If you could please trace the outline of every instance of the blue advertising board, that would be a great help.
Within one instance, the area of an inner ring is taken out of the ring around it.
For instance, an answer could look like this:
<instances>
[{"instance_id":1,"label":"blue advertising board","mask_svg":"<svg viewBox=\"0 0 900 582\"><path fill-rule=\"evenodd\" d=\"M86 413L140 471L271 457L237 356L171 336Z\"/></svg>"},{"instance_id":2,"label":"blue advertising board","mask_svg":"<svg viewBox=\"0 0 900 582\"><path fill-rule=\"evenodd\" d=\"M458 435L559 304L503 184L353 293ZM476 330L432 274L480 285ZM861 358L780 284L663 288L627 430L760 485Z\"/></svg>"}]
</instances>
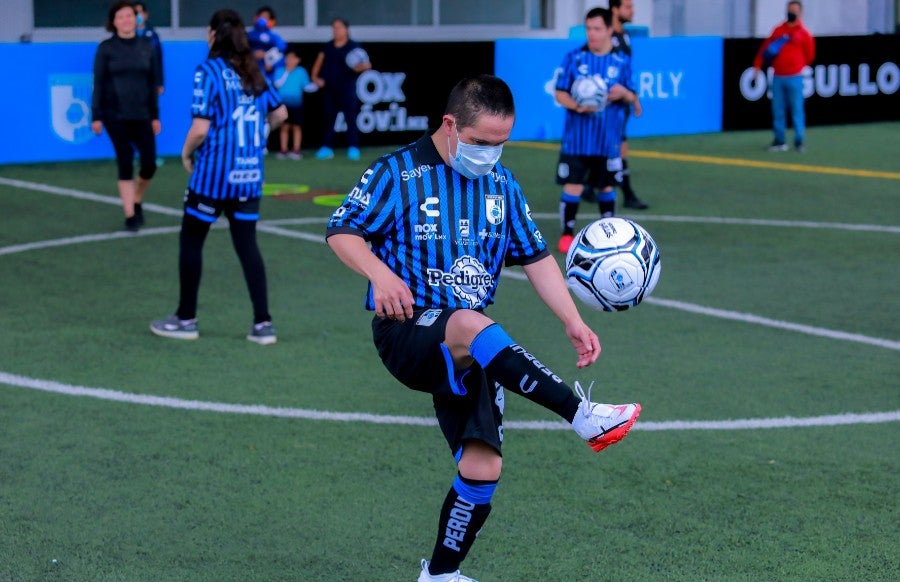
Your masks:
<instances>
[{"instance_id":1,"label":"blue advertising board","mask_svg":"<svg viewBox=\"0 0 900 582\"><path fill-rule=\"evenodd\" d=\"M643 116L630 118L627 131L629 136L673 135L722 131L722 111L723 39L718 37L693 37L647 38L632 38L634 83L643 107ZM517 117L511 140L558 140L562 136L564 112L554 99L557 69L568 51L578 48L585 41L578 39L500 39L495 44L495 73L510 85L516 100Z\"/></svg>"},{"instance_id":2,"label":"blue advertising board","mask_svg":"<svg viewBox=\"0 0 900 582\"><path fill-rule=\"evenodd\" d=\"M56 43L52 44L0 44L0 62L4 63L5 77L13 82L16 89L0 92L0 110L5 112L4 139L0 141L0 164L113 158L114 152L106 133L96 137L91 131L92 70L97 43ZM191 122L191 111L193 70L206 56L208 48L205 42L166 42L164 47L166 85L164 94L160 97L161 133L156 139L159 155L178 155Z\"/></svg>"}]
</instances>

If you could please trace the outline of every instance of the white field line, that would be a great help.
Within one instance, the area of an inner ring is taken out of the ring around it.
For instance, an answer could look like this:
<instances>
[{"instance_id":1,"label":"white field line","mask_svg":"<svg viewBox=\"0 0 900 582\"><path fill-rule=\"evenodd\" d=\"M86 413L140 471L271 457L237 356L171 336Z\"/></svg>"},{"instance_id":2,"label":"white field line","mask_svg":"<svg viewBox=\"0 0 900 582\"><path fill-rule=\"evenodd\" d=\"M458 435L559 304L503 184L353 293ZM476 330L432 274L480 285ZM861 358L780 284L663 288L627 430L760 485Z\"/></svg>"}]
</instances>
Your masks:
<instances>
[{"instance_id":1,"label":"white field line","mask_svg":"<svg viewBox=\"0 0 900 582\"><path fill-rule=\"evenodd\" d=\"M345 413L305 409L211 402L122 392L114 390L70 385L0 372L0 384L65 395L86 397L123 403L196 411L340 422L418 426L437 426L437 421L432 417L419 417L362 413ZM887 412L855 413L798 418L792 417L711 421L642 421L634 426L634 430L655 431L714 430L748 430L782 428L823 427L857 424L876 424L900 421L900 410ZM570 424L560 421L505 421L504 428L523 430L571 430Z\"/></svg>"},{"instance_id":2,"label":"white field line","mask_svg":"<svg viewBox=\"0 0 900 582\"><path fill-rule=\"evenodd\" d=\"M252 405L242 405L186 400L176 398L132 394L106 389L72 386L0 372L0 383L49 392L98 398L108 400L191 410L203 410L224 413L262 415L266 416L383 424L436 425L433 418L378 415L363 413L345 413ZM717 421L647 421L635 426L643 430L731 430L893 422L900 420L900 411L875 413L833 415L807 418L753 419ZM647 302L684 311L805 333L816 336L857 342L896 350L900 349L899 342L790 323L738 312L715 309L672 300L648 298ZM818 228L887 232L900 232L900 228L871 225L742 219L652 216L646 215L644 219L670 221ZM180 227L162 227L142 230L139 234L118 232L65 238L0 248L0 255L78 243L103 241L135 236L175 233ZM0 184L81 199L118 205L118 198L81 191L0 177ZM273 234L323 243L324 236L281 228L276 225L293 225L325 223L328 218L299 218L264 222L259 225L259 230ZM566 423L549 421L511 421L504 424L511 429L558 430L569 428ZM148 211L179 217L182 211L151 204L144 204ZM524 273L509 270L504 273L512 279L526 280ZM536 214L536 218L556 218L554 214Z\"/></svg>"}]
</instances>

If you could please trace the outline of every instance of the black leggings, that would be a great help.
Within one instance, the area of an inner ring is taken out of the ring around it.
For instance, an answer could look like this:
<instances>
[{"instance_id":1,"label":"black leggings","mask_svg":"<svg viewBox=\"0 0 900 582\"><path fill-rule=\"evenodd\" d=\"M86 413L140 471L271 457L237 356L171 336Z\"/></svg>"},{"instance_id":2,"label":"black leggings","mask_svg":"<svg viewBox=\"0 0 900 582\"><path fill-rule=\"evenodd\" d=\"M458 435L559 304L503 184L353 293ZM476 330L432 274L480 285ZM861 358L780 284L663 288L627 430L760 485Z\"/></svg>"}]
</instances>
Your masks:
<instances>
[{"instance_id":1,"label":"black leggings","mask_svg":"<svg viewBox=\"0 0 900 582\"><path fill-rule=\"evenodd\" d=\"M133 171L134 149L138 150L140 161L139 175L142 179L149 180L153 177L157 168L156 163L156 145L151 120L123 120L119 121L104 121L104 126L112 142L116 156L119 180L133 180Z\"/></svg>"},{"instance_id":2,"label":"black leggings","mask_svg":"<svg viewBox=\"0 0 900 582\"><path fill-rule=\"evenodd\" d=\"M186 214L183 217L180 238L179 272L180 276L180 299L176 315L183 320L196 318L199 289L202 269L202 249L211 224ZM232 215L228 215L232 242L241 264L254 311L254 324L272 320L268 310L266 276L264 263L256 241L256 221L236 220Z\"/></svg>"}]
</instances>

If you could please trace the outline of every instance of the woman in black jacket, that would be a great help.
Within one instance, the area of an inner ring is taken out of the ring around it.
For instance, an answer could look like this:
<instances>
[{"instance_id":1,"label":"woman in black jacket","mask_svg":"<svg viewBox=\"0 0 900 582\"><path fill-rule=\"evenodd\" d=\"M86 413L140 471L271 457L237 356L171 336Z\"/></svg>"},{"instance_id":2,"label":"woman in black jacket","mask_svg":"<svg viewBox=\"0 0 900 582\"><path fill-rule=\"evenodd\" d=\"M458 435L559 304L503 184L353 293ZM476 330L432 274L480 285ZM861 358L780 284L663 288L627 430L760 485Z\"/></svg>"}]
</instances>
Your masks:
<instances>
[{"instance_id":1,"label":"woman in black jacket","mask_svg":"<svg viewBox=\"0 0 900 582\"><path fill-rule=\"evenodd\" d=\"M92 131L99 136L104 126L114 146L118 168L118 188L125 217L125 230L136 231L144 224L141 205L144 194L156 170L156 150L155 137L160 131L158 100L159 71L152 43L147 39L136 34L136 14L134 2L122 0L113 3L109 9L106 29L114 34L99 45L94 62L94 83L92 103ZM134 177L133 161L135 148L139 152L140 168L136 181Z\"/></svg>"}]
</instances>

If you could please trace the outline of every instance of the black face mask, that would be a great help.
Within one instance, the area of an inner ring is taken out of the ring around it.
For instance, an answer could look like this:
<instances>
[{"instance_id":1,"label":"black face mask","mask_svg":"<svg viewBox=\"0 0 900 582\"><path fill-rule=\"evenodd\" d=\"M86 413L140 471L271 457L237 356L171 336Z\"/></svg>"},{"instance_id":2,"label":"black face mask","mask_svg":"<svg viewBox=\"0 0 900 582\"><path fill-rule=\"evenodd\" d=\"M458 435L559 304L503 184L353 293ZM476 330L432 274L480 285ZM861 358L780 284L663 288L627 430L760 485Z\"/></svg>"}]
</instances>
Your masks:
<instances>
[{"instance_id":1,"label":"black face mask","mask_svg":"<svg viewBox=\"0 0 900 582\"><path fill-rule=\"evenodd\" d=\"M788 12L787 15L787 22L790 23L794 23L797 19L797 14L793 12Z\"/></svg>"}]
</instances>

